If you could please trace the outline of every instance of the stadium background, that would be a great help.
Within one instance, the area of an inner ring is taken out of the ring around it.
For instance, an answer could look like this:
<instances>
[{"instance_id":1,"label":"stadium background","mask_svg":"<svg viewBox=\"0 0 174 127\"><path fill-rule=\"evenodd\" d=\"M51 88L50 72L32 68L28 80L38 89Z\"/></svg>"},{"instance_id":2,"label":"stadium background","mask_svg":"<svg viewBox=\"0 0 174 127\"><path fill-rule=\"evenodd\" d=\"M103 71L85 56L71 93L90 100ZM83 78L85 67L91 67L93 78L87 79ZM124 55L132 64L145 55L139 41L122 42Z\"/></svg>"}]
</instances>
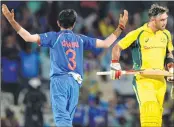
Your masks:
<instances>
[{"instance_id":1,"label":"stadium background","mask_svg":"<svg viewBox=\"0 0 174 127\"><path fill-rule=\"evenodd\" d=\"M24 126L25 120L28 127L39 127L39 123L42 121L42 117L36 115L43 115L43 122L45 127L55 126L53 120L50 104L49 93L49 69L50 65L49 58L49 49L38 47L36 44L26 43L24 41L12 28L3 16L1 16L1 125L12 122L13 127ZM1 2L1 4L5 3L10 9L14 8L15 14L15 19L26 29L31 33L41 33L51 31L59 31L57 24L57 19L58 14L62 9L71 8L77 11L78 17L74 32L84 34L89 36L103 39L109 35L117 27L119 16L123 9L127 9L129 13L129 21L125 29L122 34L115 43L123 37L130 31L139 27L148 21L148 9L152 3L158 3L167 6L169 9L169 13L167 29L170 31L173 37L174 31L174 2L168 2L134 1L121 2L115 1L70 1L72 2L50 1L45 2L39 1L38 2L32 1L29 2L25 1L7 1L5 2ZM78 106L74 120L74 127L80 126L91 127L103 126L116 127L139 127L139 116L138 105L131 84L132 80L132 76L123 76L121 80L113 81L112 82L108 76L103 76L99 77L94 74L98 71L104 71L109 70L109 67L111 55L111 49L95 49L91 52L87 51L85 53L84 65L85 75L83 86L80 91L81 92ZM170 97L170 92L171 84L168 82L168 88L165 99L164 106L165 107L163 117L164 123L163 127L170 127L174 126L174 104ZM132 60L130 50L130 48L122 52L120 61L123 69L130 69L132 66Z\"/></svg>"}]
</instances>

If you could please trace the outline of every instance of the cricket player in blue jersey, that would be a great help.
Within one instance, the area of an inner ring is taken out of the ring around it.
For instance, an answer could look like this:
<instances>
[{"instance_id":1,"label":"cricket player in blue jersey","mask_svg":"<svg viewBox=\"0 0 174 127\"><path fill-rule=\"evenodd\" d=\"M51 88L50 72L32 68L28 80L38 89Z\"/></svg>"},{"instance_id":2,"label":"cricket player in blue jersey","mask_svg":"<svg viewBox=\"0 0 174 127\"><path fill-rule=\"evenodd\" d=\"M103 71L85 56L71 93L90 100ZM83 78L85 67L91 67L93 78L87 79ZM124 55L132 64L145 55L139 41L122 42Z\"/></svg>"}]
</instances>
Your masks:
<instances>
[{"instance_id":1,"label":"cricket player in blue jersey","mask_svg":"<svg viewBox=\"0 0 174 127\"><path fill-rule=\"evenodd\" d=\"M56 126L61 127L67 127L72 126L72 122L76 107L78 103L79 93L79 89L81 85L83 77L83 50L89 50L93 48L106 48L110 47L119 36L124 28L127 22L128 18L128 12L124 9L124 15L120 14L119 24L117 29L110 35L104 40L96 39L97 38L92 38L82 35L75 34L72 30L74 27L76 21L77 15L75 11L71 9L62 10L59 14L57 23L60 28L60 32L49 32L41 34L35 34L31 35L28 31L23 28L15 21L14 16L14 12L12 8L11 13L5 4L2 4L2 11L4 15L12 26L21 37L27 42L37 42L41 46L50 47L50 59L51 63L50 74L50 91L51 103L55 122Z\"/></svg>"}]
</instances>

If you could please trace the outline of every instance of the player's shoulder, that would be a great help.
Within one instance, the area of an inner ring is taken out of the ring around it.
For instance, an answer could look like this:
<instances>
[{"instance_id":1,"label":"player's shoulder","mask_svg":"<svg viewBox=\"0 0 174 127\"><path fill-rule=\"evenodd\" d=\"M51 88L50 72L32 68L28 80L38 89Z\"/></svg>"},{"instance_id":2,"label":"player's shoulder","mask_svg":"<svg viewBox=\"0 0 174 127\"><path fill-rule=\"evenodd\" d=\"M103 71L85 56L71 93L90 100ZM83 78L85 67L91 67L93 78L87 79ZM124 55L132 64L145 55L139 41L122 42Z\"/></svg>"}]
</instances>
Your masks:
<instances>
[{"instance_id":1,"label":"player's shoulder","mask_svg":"<svg viewBox=\"0 0 174 127\"><path fill-rule=\"evenodd\" d=\"M82 37L89 37L83 34L76 34L77 36Z\"/></svg>"},{"instance_id":2,"label":"player's shoulder","mask_svg":"<svg viewBox=\"0 0 174 127\"><path fill-rule=\"evenodd\" d=\"M48 32L42 33L42 35L46 36L44 37L54 36L58 34L59 33L54 31L50 31Z\"/></svg>"},{"instance_id":3,"label":"player's shoulder","mask_svg":"<svg viewBox=\"0 0 174 127\"><path fill-rule=\"evenodd\" d=\"M143 28L143 27L140 27L135 29L130 32L129 31L130 35L138 36L144 29Z\"/></svg>"},{"instance_id":4,"label":"player's shoulder","mask_svg":"<svg viewBox=\"0 0 174 127\"><path fill-rule=\"evenodd\" d=\"M75 36L78 37L76 38L82 41L83 43L84 38L88 37L82 34L77 34L76 32Z\"/></svg>"},{"instance_id":5,"label":"player's shoulder","mask_svg":"<svg viewBox=\"0 0 174 127\"><path fill-rule=\"evenodd\" d=\"M148 31L147 23L144 24L136 29L135 31L138 33L140 33L144 31Z\"/></svg>"},{"instance_id":6,"label":"player's shoulder","mask_svg":"<svg viewBox=\"0 0 174 127\"><path fill-rule=\"evenodd\" d=\"M169 37L171 35L170 31L166 29L164 29L163 32L166 33Z\"/></svg>"},{"instance_id":7,"label":"player's shoulder","mask_svg":"<svg viewBox=\"0 0 174 127\"><path fill-rule=\"evenodd\" d=\"M81 40L85 39L89 39L89 37L83 34L76 34L78 38L83 39Z\"/></svg>"},{"instance_id":8,"label":"player's shoulder","mask_svg":"<svg viewBox=\"0 0 174 127\"><path fill-rule=\"evenodd\" d=\"M83 35L81 34L75 34L76 37L81 39L82 37L83 39Z\"/></svg>"},{"instance_id":9,"label":"player's shoulder","mask_svg":"<svg viewBox=\"0 0 174 127\"><path fill-rule=\"evenodd\" d=\"M141 26L136 29L134 30L137 31L139 33L145 30L144 27L145 26Z\"/></svg>"},{"instance_id":10,"label":"player's shoulder","mask_svg":"<svg viewBox=\"0 0 174 127\"><path fill-rule=\"evenodd\" d=\"M55 34L60 32L50 31L48 32L45 33Z\"/></svg>"}]
</instances>

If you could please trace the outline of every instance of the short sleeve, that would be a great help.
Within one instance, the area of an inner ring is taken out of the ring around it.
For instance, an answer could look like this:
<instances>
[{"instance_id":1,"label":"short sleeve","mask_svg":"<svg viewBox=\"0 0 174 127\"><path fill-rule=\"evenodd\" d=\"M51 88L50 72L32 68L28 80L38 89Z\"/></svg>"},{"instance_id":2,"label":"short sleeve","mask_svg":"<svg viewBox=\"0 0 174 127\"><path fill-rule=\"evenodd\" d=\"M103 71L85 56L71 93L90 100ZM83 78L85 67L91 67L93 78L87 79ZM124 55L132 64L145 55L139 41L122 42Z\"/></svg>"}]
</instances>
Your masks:
<instances>
[{"instance_id":1,"label":"short sleeve","mask_svg":"<svg viewBox=\"0 0 174 127\"><path fill-rule=\"evenodd\" d=\"M168 51L170 52L174 50L172 42L172 38L170 32L168 34L169 39L168 44Z\"/></svg>"},{"instance_id":2,"label":"short sleeve","mask_svg":"<svg viewBox=\"0 0 174 127\"><path fill-rule=\"evenodd\" d=\"M80 35L81 40L82 39L84 46L85 51L86 50L90 50L91 49L96 48L96 38L92 38L84 35Z\"/></svg>"},{"instance_id":3,"label":"short sleeve","mask_svg":"<svg viewBox=\"0 0 174 127\"><path fill-rule=\"evenodd\" d=\"M136 40L139 33L140 33L139 30L136 30L132 31L125 36L125 37L118 42L118 44L123 50L127 48Z\"/></svg>"},{"instance_id":4,"label":"short sleeve","mask_svg":"<svg viewBox=\"0 0 174 127\"><path fill-rule=\"evenodd\" d=\"M57 36L58 36L56 32L46 32L48 33L39 34L40 38L40 46L47 47L53 47L53 46L56 41Z\"/></svg>"}]
</instances>

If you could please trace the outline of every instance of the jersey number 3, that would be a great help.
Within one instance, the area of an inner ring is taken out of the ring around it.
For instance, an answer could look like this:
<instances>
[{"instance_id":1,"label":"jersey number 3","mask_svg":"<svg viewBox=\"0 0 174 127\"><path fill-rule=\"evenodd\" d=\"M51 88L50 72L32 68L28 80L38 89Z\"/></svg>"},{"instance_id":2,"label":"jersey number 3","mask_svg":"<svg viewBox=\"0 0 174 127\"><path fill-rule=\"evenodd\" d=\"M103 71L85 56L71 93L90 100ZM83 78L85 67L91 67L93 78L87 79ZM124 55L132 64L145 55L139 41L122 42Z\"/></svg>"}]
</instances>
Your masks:
<instances>
[{"instance_id":1,"label":"jersey number 3","mask_svg":"<svg viewBox=\"0 0 174 127\"><path fill-rule=\"evenodd\" d=\"M71 65L69 62L68 67L70 70L74 70L76 67L76 61L75 60L76 56L76 52L74 50L70 49L69 48L66 52L66 55L69 55L67 54L72 53L72 57L69 58L69 60L72 64Z\"/></svg>"}]
</instances>

